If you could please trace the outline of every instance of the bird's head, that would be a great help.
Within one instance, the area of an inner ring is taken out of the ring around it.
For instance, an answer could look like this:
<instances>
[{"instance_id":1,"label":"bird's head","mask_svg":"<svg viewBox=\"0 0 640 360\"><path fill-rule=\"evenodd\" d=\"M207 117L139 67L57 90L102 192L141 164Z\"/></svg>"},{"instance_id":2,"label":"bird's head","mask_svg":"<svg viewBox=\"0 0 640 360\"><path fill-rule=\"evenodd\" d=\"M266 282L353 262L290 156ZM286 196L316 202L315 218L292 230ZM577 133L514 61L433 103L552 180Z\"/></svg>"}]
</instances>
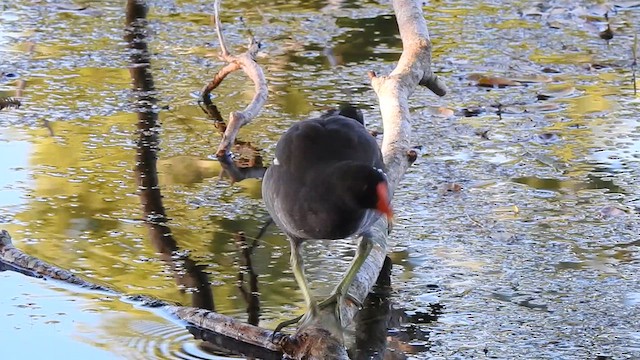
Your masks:
<instances>
[{"instance_id":1,"label":"bird's head","mask_svg":"<svg viewBox=\"0 0 640 360\"><path fill-rule=\"evenodd\" d=\"M360 208L376 210L383 215L385 215L390 222L393 217L393 211L390 202L390 197L388 183L384 172L371 166L355 164L350 166L343 176L336 178L344 185L345 195Z\"/></svg>"}]
</instances>

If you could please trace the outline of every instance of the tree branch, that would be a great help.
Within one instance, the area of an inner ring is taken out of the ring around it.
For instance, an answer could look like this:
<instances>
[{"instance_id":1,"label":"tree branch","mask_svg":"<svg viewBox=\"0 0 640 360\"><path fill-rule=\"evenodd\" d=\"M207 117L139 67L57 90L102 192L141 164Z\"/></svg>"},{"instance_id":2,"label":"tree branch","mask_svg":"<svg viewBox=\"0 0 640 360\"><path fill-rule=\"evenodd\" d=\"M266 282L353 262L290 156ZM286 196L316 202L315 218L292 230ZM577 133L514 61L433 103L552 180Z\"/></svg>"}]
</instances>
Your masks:
<instances>
[{"instance_id":1,"label":"tree branch","mask_svg":"<svg viewBox=\"0 0 640 360\"><path fill-rule=\"evenodd\" d=\"M408 100L418 85L426 86L438 95L443 96L447 90L443 82L434 75L431 69L431 44L426 23L419 2L415 0L394 0L393 5L403 44L403 52L395 69L387 76L378 76L373 72L369 72L372 86L378 97L384 130L382 149L389 185L389 189L391 197L411 163L416 158L410 154L411 122ZM383 217L371 228L371 240L376 244L347 292L362 303L375 283L382 268L387 251L388 224ZM350 322L358 311L357 304L347 303L341 309L341 318ZM331 307L322 310L319 318L333 316ZM303 336L309 330L316 331L313 326L296 333L293 337ZM328 347L336 339L327 339Z\"/></svg>"},{"instance_id":2,"label":"tree branch","mask_svg":"<svg viewBox=\"0 0 640 360\"><path fill-rule=\"evenodd\" d=\"M215 155L220 159L226 159L241 127L249 123L257 116L267 100L268 94L268 90L265 77L261 68L255 61L259 48L259 44L252 35L251 37L247 51L237 56L232 55L228 50L225 43L219 15L220 0L214 1L214 13L216 30L220 44L221 50L221 58L228 63L225 67L218 72L211 81L202 89L201 100L205 107L205 112L212 118L216 118L217 109L212 103L209 95L222 81L230 73L241 69L253 83L255 92L254 96L251 101L244 110L231 112L220 144Z\"/></svg>"}]
</instances>

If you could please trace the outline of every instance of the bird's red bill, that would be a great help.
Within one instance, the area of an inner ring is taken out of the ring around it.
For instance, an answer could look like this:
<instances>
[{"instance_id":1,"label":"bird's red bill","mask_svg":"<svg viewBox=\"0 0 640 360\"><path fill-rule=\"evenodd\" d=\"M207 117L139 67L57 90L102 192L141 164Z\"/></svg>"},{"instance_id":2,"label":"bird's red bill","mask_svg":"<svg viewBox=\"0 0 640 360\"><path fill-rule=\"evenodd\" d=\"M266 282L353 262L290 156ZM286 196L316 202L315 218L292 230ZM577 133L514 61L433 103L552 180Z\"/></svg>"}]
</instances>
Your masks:
<instances>
[{"instance_id":1,"label":"bird's red bill","mask_svg":"<svg viewBox=\"0 0 640 360\"><path fill-rule=\"evenodd\" d=\"M385 214L388 220L391 220L393 217L393 212L389 200L389 196L388 187L386 183L383 182L378 184L376 188L378 199L376 206L377 210L383 214Z\"/></svg>"}]
</instances>

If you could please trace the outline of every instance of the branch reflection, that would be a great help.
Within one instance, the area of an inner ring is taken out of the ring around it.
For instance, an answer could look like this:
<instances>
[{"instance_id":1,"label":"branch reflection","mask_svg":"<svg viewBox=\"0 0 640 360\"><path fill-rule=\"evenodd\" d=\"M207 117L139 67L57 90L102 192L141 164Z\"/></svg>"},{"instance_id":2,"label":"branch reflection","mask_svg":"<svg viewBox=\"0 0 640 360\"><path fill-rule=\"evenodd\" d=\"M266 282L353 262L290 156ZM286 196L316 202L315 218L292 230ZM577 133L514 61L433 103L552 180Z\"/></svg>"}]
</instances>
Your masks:
<instances>
[{"instance_id":1,"label":"branch reflection","mask_svg":"<svg viewBox=\"0 0 640 360\"><path fill-rule=\"evenodd\" d=\"M135 99L133 106L134 110L138 115L138 133L135 171L139 194L143 209L145 222L148 227L151 244L160 255L161 259L171 266L177 284L182 288L192 289L192 306L212 310L214 309L213 297L208 279L201 266L197 264L184 253L180 251L167 223L167 217L162 201L157 172L157 152L159 148L158 135L160 128L158 122L156 93L151 68L150 56L147 44L147 8L144 1L134 0L128 0L126 8L126 31L125 40L129 43L130 53L130 71Z\"/></svg>"}]
</instances>

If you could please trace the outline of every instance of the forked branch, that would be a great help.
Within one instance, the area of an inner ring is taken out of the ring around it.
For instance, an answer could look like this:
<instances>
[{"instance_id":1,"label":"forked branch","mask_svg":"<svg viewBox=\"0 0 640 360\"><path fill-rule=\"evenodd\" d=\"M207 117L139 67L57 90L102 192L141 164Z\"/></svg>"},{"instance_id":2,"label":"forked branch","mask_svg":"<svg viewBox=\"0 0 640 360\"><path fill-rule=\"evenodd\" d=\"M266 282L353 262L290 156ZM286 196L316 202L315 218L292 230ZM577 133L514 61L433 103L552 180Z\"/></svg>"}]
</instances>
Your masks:
<instances>
[{"instance_id":1,"label":"forked branch","mask_svg":"<svg viewBox=\"0 0 640 360\"><path fill-rule=\"evenodd\" d=\"M247 51L237 56L232 55L228 50L225 43L219 14L220 0L214 1L214 14L216 30L220 44L221 50L221 58L227 63L202 90L201 100L204 105L204 110L211 119L224 123L224 121L219 114L216 106L211 102L210 93L217 88L228 74L241 69L254 84L255 93L251 101L243 111L234 111L230 113L228 123L222 126L224 133L220 144L217 150L216 155L221 161L228 160L230 149L233 144L241 127L251 122L258 114L264 105L268 95L268 90L265 77L261 68L255 60L259 49L259 44L252 35L250 41Z\"/></svg>"}]
</instances>

